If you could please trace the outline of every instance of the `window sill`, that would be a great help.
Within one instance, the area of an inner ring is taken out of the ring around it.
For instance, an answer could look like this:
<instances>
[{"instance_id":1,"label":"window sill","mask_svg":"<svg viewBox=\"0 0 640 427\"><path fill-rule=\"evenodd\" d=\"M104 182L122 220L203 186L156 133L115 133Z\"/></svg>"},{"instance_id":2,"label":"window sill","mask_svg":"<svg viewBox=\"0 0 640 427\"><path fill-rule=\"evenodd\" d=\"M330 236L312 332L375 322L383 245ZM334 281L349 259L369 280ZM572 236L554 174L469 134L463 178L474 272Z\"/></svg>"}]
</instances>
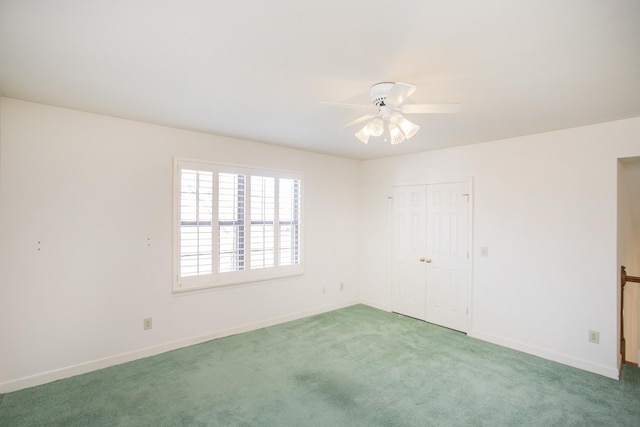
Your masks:
<instances>
[{"instance_id":1,"label":"window sill","mask_svg":"<svg viewBox=\"0 0 640 427\"><path fill-rule=\"evenodd\" d=\"M238 285L268 281L298 276L302 276L304 271L301 265L286 267L279 267L277 272L264 270L264 273L257 270L252 270L249 274L242 272L221 273L216 277L205 281L201 281L197 283L190 283L187 279L174 284L172 293L179 293L216 288L229 287Z\"/></svg>"}]
</instances>

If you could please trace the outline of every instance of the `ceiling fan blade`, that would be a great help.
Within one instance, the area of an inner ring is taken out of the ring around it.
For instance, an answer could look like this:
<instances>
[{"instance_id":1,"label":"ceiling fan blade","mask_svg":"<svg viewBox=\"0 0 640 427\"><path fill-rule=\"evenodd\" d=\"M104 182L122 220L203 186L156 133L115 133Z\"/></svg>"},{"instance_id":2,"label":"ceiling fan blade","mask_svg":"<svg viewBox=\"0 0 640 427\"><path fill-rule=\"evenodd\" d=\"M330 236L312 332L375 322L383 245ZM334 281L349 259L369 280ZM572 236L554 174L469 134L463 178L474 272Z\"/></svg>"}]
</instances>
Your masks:
<instances>
[{"instance_id":1,"label":"ceiling fan blade","mask_svg":"<svg viewBox=\"0 0 640 427\"><path fill-rule=\"evenodd\" d=\"M334 102L325 101L320 103L323 105L330 106L335 106L343 108L353 109L366 110L376 111L376 107L372 105L358 104L353 104Z\"/></svg>"},{"instance_id":2,"label":"ceiling fan blade","mask_svg":"<svg viewBox=\"0 0 640 427\"><path fill-rule=\"evenodd\" d=\"M368 114L370 115L365 115L358 118L340 127L340 129L344 129L363 122L371 118L373 118L377 116L374 114Z\"/></svg>"},{"instance_id":3,"label":"ceiling fan blade","mask_svg":"<svg viewBox=\"0 0 640 427\"><path fill-rule=\"evenodd\" d=\"M407 104L400 107L400 111L403 113L409 113L407 114L416 113L457 113L461 111L461 104L454 103L456 104Z\"/></svg>"},{"instance_id":4,"label":"ceiling fan blade","mask_svg":"<svg viewBox=\"0 0 640 427\"><path fill-rule=\"evenodd\" d=\"M389 106L397 107L401 104L416 90L415 86L403 83L394 83L394 84L389 92L386 97L385 104Z\"/></svg>"}]
</instances>

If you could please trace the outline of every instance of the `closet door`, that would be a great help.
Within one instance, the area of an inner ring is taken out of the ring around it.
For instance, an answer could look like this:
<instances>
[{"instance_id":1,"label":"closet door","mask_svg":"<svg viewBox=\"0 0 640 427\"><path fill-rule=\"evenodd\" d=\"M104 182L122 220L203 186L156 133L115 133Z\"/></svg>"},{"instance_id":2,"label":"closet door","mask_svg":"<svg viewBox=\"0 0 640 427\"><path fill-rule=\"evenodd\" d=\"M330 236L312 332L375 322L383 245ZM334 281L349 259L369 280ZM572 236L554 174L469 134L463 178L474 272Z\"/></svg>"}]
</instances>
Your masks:
<instances>
[{"instance_id":1,"label":"closet door","mask_svg":"<svg viewBox=\"0 0 640 427\"><path fill-rule=\"evenodd\" d=\"M431 262L426 263L426 321L460 331L467 332L468 282L468 196L466 183L429 184L426 189L427 195L426 259Z\"/></svg>"},{"instance_id":2,"label":"closet door","mask_svg":"<svg viewBox=\"0 0 640 427\"><path fill-rule=\"evenodd\" d=\"M426 187L424 185L393 187L393 219L392 270L392 311L409 316L424 320L426 313L426 274L425 263L419 260L425 256L426 246Z\"/></svg>"},{"instance_id":3,"label":"closet door","mask_svg":"<svg viewBox=\"0 0 640 427\"><path fill-rule=\"evenodd\" d=\"M450 328L466 332L468 315L468 273L469 269L468 246L469 239L468 220L468 184L464 182L394 187L393 198L392 296L392 311Z\"/></svg>"}]
</instances>

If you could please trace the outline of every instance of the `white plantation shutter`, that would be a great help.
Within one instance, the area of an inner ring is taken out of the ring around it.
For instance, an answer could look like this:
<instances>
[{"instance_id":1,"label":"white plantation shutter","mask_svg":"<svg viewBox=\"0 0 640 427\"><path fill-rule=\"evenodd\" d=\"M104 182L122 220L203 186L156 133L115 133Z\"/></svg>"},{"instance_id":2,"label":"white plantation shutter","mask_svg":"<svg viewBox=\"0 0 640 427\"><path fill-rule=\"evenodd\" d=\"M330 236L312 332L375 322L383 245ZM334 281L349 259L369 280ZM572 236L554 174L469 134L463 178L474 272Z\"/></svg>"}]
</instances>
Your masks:
<instances>
[{"instance_id":1,"label":"white plantation shutter","mask_svg":"<svg viewBox=\"0 0 640 427\"><path fill-rule=\"evenodd\" d=\"M222 272L239 271L244 270L245 264L245 188L246 176L241 174L219 173L218 214L219 246L219 264L218 271Z\"/></svg>"},{"instance_id":2,"label":"white plantation shutter","mask_svg":"<svg viewBox=\"0 0 640 427\"><path fill-rule=\"evenodd\" d=\"M300 256L300 180L284 178L279 178L279 216L278 220L279 226L279 265L283 266L297 264Z\"/></svg>"},{"instance_id":3,"label":"white plantation shutter","mask_svg":"<svg viewBox=\"0 0 640 427\"><path fill-rule=\"evenodd\" d=\"M255 176L251 176L251 198L250 213L251 227L250 232L251 238L250 242L251 252L251 268L262 268L274 266L275 246L275 234L274 230L275 222L275 178L271 177Z\"/></svg>"},{"instance_id":4,"label":"white plantation shutter","mask_svg":"<svg viewBox=\"0 0 640 427\"><path fill-rule=\"evenodd\" d=\"M302 255L302 182L298 173L258 169L176 159L175 210L175 271L174 292L303 274Z\"/></svg>"},{"instance_id":5,"label":"white plantation shutter","mask_svg":"<svg viewBox=\"0 0 640 427\"><path fill-rule=\"evenodd\" d=\"M213 248L212 240L213 202L213 176L212 172L183 169L181 173L181 187L180 192L181 196L180 211L180 275L184 277L212 274L212 252Z\"/></svg>"}]
</instances>

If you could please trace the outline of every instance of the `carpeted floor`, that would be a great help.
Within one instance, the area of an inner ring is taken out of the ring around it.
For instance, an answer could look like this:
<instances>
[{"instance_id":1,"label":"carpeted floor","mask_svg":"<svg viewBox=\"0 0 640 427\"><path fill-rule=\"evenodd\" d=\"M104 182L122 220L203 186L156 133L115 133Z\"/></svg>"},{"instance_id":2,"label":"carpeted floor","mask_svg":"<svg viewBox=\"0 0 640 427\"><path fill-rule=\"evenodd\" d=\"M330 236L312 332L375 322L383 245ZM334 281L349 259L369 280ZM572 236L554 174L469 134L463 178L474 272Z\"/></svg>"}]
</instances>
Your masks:
<instances>
[{"instance_id":1,"label":"carpeted floor","mask_svg":"<svg viewBox=\"0 0 640 427\"><path fill-rule=\"evenodd\" d=\"M4 395L0 399L0 426L560 426L640 426L640 376L637 368L625 369L620 382L469 338L465 335L412 319L359 305L297 321L221 339L49 384Z\"/></svg>"}]
</instances>

